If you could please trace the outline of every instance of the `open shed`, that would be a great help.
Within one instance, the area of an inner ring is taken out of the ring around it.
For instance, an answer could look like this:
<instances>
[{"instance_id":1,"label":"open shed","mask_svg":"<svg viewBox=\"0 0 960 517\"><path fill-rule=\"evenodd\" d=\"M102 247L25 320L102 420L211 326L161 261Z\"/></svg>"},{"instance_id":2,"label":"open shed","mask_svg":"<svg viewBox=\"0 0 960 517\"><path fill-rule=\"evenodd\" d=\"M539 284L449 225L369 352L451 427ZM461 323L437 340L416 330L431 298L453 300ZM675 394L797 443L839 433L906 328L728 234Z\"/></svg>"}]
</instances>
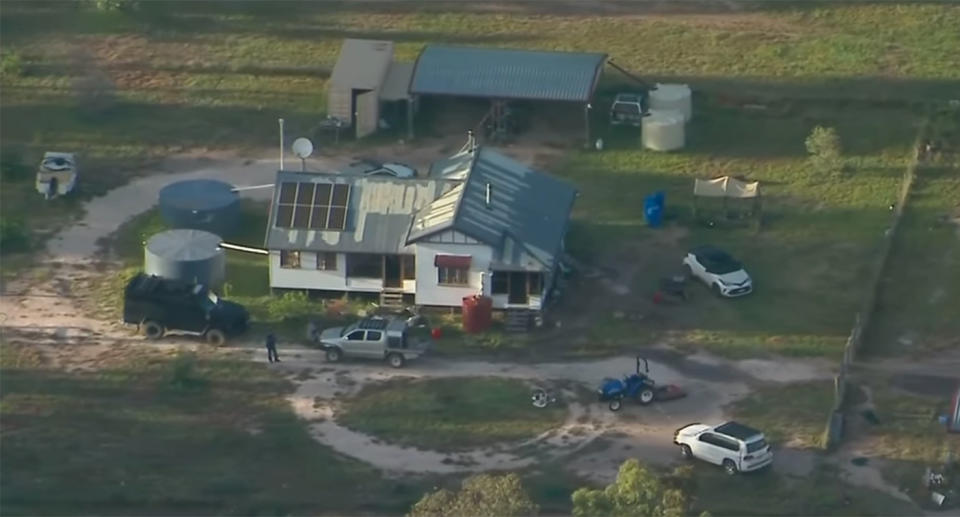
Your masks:
<instances>
[{"instance_id":1,"label":"open shed","mask_svg":"<svg viewBox=\"0 0 960 517\"><path fill-rule=\"evenodd\" d=\"M516 100L551 101L583 104L585 135L589 143L589 112L596 87L607 59L606 54L427 45L420 53L414 65L409 90L414 100L422 96L441 96L489 99L492 103L490 114L495 125L500 124L507 102ZM411 106L408 116L408 134L413 137L413 111Z\"/></svg>"},{"instance_id":2,"label":"open shed","mask_svg":"<svg viewBox=\"0 0 960 517\"><path fill-rule=\"evenodd\" d=\"M407 89L412 71L412 63L394 63L394 44L389 41L353 39L345 39L338 58L332 72L328 89L327 114L340 120L344 126L353 128L357 138L362 138L377 131L381 117L381 107L384 102L409 101Z\"/></svg>"}]
</instances>

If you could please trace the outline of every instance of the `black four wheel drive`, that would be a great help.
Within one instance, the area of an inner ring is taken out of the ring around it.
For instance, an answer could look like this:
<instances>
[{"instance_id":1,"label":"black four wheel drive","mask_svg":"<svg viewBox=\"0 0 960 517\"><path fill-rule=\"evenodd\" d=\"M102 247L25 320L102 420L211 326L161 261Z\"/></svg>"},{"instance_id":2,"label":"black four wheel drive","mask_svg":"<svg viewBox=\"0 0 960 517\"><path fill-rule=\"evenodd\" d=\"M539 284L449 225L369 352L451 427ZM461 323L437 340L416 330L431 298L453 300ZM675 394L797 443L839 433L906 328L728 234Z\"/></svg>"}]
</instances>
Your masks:
<instances>
[{"instance_id":1,"label":"black four wheel drive","mask_svg":"<svg viewBox=\"0 0 960 517\"><path fill-rule=\"evenodd\" d=\"M147 339L160 339L168 329L193 332L203 335L210 344L222 345L228 337L243 333L248 325L249 315L244 307L236 303L223 300L202 284L191 284L175 280L166 279L151 275L139 274L128 283L125 290L123 317L124 322L138 325Z\"/></svg>"}]
</instances>

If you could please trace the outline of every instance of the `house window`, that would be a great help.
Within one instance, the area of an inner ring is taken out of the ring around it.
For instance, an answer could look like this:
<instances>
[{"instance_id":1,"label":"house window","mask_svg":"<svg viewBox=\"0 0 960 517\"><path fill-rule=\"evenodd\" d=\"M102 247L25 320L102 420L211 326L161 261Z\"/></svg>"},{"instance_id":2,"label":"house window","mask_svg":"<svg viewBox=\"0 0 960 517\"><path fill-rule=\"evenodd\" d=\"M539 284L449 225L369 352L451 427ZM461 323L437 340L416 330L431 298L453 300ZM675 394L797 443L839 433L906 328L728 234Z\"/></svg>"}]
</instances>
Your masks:
<instances>
[{"instance_id":1,"label":"house window","mask_svg":"<svg viewBox=\"0 0 960 517\"><path fill-rule=\"evenodd\" d=\"M469 269L468 268L448 267L438 267L438 284L442 285L457 286L467 286Z\"/></svg>"},{"instance_id":2,"label":"house window","mask_svg":"<svg viewBox=\"0 0 960 517\"><path fill-rule=\"evenodd\" d=\"M382 255L372 254L349 254L347 260L347 277L364 278L379 279L383 278L383 259Z\"/></svg>"},{"instance_id":3,"label":"house window","mask_svg":"<svg viewBox=\"0 0 960 517\"><path fill-rule=\"evenodd\" d=\"M316 270L333 271L337 270L337 253L331 252L317 252L317 261Z\"/></svg>"},{"instance_id":4,"label":"house window","mask_svg":"<svg viewBox=\"0 0 960 517\"><path fill-rule=\"evenodd\" d=\"M528 294L533 295L540 295L542 291L543 287L543 282L542 273L530 272L528 275Z\"/></svg>"},{"instance_id":5,"label":"house window","mask_svg":"<svg viewBox=\"0 0 960 517\"><path fill-rule=\"evenodd\" d=\"M280 255L280 268L289 268L293 269L300 268L301 263L300 260L300 251L281 250Z\"/></svg>"},{"instance_id":6,"label":"house window","mask_svg":"<svg viewBox=\"0 0 960 517\"><path fill-rule=\"evenodd\" d=\"M405 280L416 280L416 255L405 255L401 257L402 265L402 278Z\"/></svg>"},{"instance_id":7,"label":"house window","mask_svg":"<svg viewBox=\"0 0 960 517\"><path fill-rule=\"evenodd\" d=\"M509 272L494 272L491 280L492 294L508 294L509 290Z\"/></svg>"}]
</instances>

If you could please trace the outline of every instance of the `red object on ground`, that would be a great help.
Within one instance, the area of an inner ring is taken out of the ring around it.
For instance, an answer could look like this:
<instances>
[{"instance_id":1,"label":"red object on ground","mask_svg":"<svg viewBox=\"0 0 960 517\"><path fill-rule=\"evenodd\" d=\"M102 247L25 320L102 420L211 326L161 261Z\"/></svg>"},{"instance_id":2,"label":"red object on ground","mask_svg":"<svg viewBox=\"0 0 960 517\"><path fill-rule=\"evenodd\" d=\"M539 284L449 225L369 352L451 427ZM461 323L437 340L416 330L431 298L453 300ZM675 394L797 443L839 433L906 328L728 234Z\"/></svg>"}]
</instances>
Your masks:
<instances>
[{"instance_id":1,"label":"red object on ground","mask_svg":"<svg viewBox=\"0 0 960 517\"><path fill-rule=\"evenodd\" d=\"M492 299L484 296L473 295L462 298L462 322L463 330L468 333L478 333L487 330L490 326L492 318Z\"/></svg>"},{"instance_id":2,"label":"red object on ground","mask_svg":"<svg viewBox=\"0 0 960 517\"><path fill-rule=\"evenodd\" d=\"M430 333L432 338L436 340L440 339L442 336L442 330L443 329L439 328L434 327L436 328L432 328Z\"/></svg>"},{"instance_id":3,"label":"red object on ground","mask_svg":"<svg viewBox=\"0 0 960 517\"><path fill-rule=\"evenodd\" d=\"M661 291L656 291L653 297L653 303L658 304L662 302L663 300L663 295Z\"/></svg>"},{"instance_id":4,"label":"red object on ground","mask_svg":"<svg viewBox=\"0 0 960 517\"><path fill-rule=\"evenodd\" d=\"M686 397L687 392L677 385L666 385L657 387L656 400L661 401L668 401Z\"/></svg>"}]
</instances>

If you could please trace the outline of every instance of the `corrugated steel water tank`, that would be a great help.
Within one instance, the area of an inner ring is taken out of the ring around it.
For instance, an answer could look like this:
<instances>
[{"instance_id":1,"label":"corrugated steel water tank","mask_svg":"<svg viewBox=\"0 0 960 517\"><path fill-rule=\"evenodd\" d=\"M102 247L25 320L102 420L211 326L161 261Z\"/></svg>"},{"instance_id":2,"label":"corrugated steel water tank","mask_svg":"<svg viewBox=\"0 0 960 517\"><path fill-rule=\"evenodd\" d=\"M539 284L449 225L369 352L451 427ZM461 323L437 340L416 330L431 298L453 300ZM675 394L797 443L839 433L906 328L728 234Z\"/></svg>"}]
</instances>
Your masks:
<instances>
[{"instance_id":1,"label":"corrugated steel water tank","mask_svg":"<svg viewBox=\"0 0 960 517\"><path fill-rule=\"evenodd\" d=\"M683 148L685 141L685 125L682 113L675 111L664 111L650 110L648 115L642 118L642 143L645 148L658 151L669 151Z\"/></svg>"},{"instance_id":2,"label":"corrugated steel water tank","mask_svg":"<svg viewBox=\"0 0 960 517\"><path fill-rule=\"evenodd\" d=\"M492 318L492 299L488 297L474 295L462 298L462 326L464 331L468 333L477 333L485 331L490 327Z\"/></svg>"},{"instance_id":3,"label":"corrugated steel water tank","mask_svg":"<svg viewBox=\"0 0 960 517\"><path fill-rule=\"evenodd\" d=\"M175 229L156 234L149 239L145 247L145 273L192 283L203 283L218 291L225 281L225 259L224 252L220 247L221 239L217 235L204 231L189 229Z\"/></svg>"},{"instance_id":4,"label":"corrugated steel water tank","mask_svg":"<svg viewBox=\"0 0 960 517\"><path fill-rule=\"evenodd\" d=\"M174 228L186 228L207 231L221 235L228 235L235 229L239 219L239 197L230 184L215 180L201 179L199 180L188 180L169 184L160 191L158 202L161 214L166 223Z\"/></svg>"},{"instance_id":5,"label":"corrugated steel water tank","mask_svg":"<svg viewBox=\"0 0 960 517\"><path fill-rule=\"evenodd\" d=\"M679 111L683 116L685 121L689 121L692 117L692 92L688 85L682 84L662 84L658 83L656 89L649 92L650 104L650 110L667 111Z\"/></svg>"}]
</instances>

